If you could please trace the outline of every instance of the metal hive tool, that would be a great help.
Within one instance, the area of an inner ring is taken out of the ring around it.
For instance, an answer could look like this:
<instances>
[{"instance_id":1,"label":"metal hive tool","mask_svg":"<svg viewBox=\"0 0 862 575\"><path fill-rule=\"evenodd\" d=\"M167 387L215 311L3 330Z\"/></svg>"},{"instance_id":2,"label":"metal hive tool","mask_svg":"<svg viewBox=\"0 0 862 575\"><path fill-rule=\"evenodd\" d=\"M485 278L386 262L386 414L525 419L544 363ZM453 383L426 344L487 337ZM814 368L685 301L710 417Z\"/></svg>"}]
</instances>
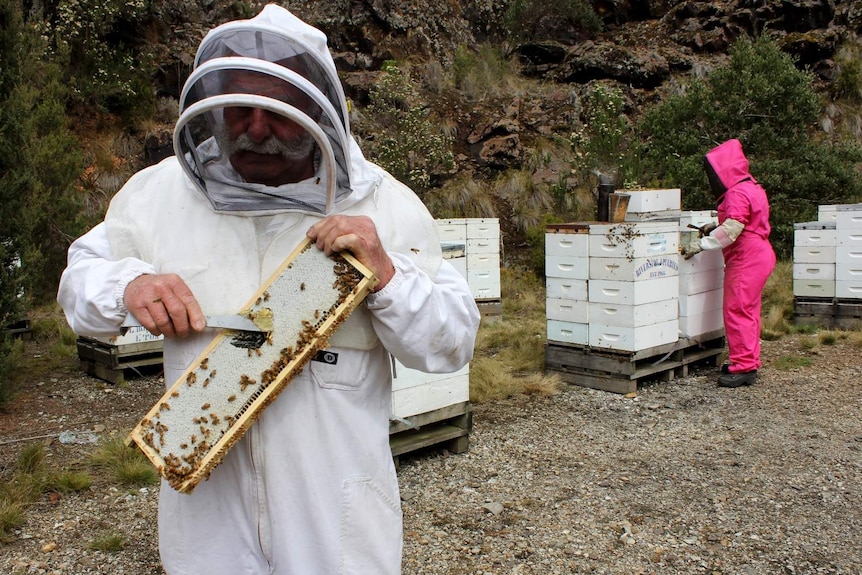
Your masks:
<instances>
[{"instance_id":1,"label":"metal hive tool","mask_svg":"<svg viewBox=\"0 0 862 575\"><path fill-rule=\"evenodd\" d=\"M127 444L136 443L171 486L179 492L190 493L201 480L207 477L267 406L315 354L326 346L328 338L378 282L372 273L349 254L328 257L306 239L285 261L244 308L243 313L266 331L261 336L224 331L217 336L134 428L127 439Z\"/></svg>"}]
</instances>

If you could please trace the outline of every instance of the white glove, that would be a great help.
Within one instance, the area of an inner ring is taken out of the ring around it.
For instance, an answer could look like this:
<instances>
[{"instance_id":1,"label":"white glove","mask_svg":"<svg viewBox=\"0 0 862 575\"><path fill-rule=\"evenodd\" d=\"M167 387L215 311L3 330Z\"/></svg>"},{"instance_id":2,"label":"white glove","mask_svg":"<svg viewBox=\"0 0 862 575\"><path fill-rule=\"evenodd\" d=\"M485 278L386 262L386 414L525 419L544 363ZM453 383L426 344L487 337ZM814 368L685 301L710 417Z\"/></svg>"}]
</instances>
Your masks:
<instances>
[{"instance_id":1,"label":"white glove","mask_svg":"<svg viewBox=\"0 0 862 575\"><path fill-rule=\"evenodd\" d=\"M700 240L694 240L689 243L681 248L680 252L683 256L686 261L703 250L700 244Z\"/></svg>"}]
</instances>

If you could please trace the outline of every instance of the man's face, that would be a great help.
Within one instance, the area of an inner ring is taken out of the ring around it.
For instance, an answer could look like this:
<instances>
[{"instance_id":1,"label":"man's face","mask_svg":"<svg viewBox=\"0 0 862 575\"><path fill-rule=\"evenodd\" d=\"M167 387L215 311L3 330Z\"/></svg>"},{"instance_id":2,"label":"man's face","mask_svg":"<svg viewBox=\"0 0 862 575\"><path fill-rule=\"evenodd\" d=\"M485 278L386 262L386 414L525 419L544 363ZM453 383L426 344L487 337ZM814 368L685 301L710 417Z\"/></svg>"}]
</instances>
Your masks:
<instances>
[{"instance_id":1,"label":"man's face","mask_svg":"<svg viewBox=\"0 0 862 575\"><path fill-rule=\"evenodd\" d=\"M219 144L228 155L232 166L246 181L274 186L297 182L312 176L314 171L313 162L315 143L311 134L295 122L278 114L263 109L248 107L229 107L224 109L224 128L216 133ZM310 98L302 91L286 83L262 74L251 72L238 72L228 82L228 91L232 93L244 93L262 95L287 103L307 112L314 106Z\"/></svg>"}]
</instances>

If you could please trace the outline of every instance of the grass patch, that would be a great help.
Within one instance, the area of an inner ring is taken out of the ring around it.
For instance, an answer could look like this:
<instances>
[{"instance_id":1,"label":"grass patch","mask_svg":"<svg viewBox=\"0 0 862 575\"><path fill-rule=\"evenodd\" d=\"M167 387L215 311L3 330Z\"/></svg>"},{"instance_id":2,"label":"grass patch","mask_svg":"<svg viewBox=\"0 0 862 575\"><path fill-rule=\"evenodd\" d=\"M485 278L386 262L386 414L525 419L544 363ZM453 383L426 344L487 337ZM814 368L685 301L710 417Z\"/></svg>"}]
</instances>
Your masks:
<instances>
[{"instance_id":1,"label":"grass patch","mask_svg":"<svg viewBox=\"0 0 862 575\"><path fill-rule=\"evenodd\" d=\"M124 536L114 533L105 533L99 535L88 544L88 549L111 553L116 553L121 551L126 547L127 540Z\"/></svg>"},{"instance_id":2,"label":"grass patch","mask_svg":"<svg viewBox=\"0 0 862 575\"><path fill-rule=\"evenodd\" d=\"M772 363L772 367L779 370L786 371L811 366L812 362L811 358L802 356L783 356Z\"/></svg>"},{"instance_id":3,"label":"grass patch","mask_svg":"<svg viewBox=\"0 0 862 575\"><path fill-rule=\"evenodd\" d=\"M118 435L109 439L101 444L91 456L91 463L97 467L108 472L113 480L123 485L130 486L142 486L158 484L159 478L157 471L139 449L125 445L123 437Z\"/></svg>"},{"instance_id":4,"label":"grass patch","mask_svg":"<svg viewBox=\"0 0 862 575\"><path fill-rule=\"evenodd\" d=\"M23 524L26 519L26 511L41 495L47 484L47 476L44 464L45 453L42 444L34 444L23 447L14 465L7 473L2 474L2 484L0 484L0 540L5 540L11 535L12 531Z\"/></svg>"},{"instance_id":5,"label":"grass patch","mask_svg":"<svg viewBox=\"0 0 862 575\"><path fill-rule=\"evenodd\" d=\"M546 340L545 299L543 282L530 271L502 268L501 275L503 318L495 321L484 321L479 329L476 341L476 349L470 370L470 401L477 403L504 398L523 393L547 395L557 393L561 383L559 375L544 375L544 351Z\"/></svg>"},{"instance_id":6,"label":"grass patch","mask_svg":"<svg viewBox=\"0 0 862 575\"><path fill-rule=\"evenodd\" d=\"M792 262L786 261L779 261L768 279L762 295L762 323L763 331L773 335L763 339L779 339L781 334L793 333L795 329L793 322L793 312L794 308L792 266Z\"/></svg>"},{"instance_id":7,"label":"grass patch","mask_svg":"<svg viewBox=\"0 0 862 575\"><path fill-rule=\"evenodd\" d=\"M90 488L93 482L92 476L86 472L79 471L75 472L65 472L58 475L50 480L50 488L60 493L68 493L84 491Z\"/></svg>"}]
</instances>

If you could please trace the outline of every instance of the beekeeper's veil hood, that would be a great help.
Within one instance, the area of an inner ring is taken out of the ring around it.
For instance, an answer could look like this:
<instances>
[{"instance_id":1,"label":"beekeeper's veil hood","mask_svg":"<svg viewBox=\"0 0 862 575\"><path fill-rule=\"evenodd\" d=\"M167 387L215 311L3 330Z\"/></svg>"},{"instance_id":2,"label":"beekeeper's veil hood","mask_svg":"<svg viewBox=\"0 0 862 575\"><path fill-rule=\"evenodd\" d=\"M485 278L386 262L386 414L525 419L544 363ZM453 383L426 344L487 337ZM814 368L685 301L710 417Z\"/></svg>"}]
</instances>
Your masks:
<instances>
[{"instance_id":1,"label":"beekeeper's veil hood","mask_svg":"<svg viewBox=\"0 0 862 575\"><path fill-rule=\"evenodd\" d=\"M361 154L350 136L345 97L323 33L300 20L284 8L269 4L259 15L249 20L234 21L215 28L206 35L197 52L193 71L185 85L180 100L180 116L174 132L175 152L187 174L216 211L240 214L262 214L288 211L327 214L335 204L352 193L351 156L353 147L361 164ZM276 182L247 181L239 172L243 169L231 162L243 138L228 132L224 115L248 114L255 108L263 110L264 116L289 118L293 123L293 130L305 136L294 141L268 141L270 148L253 150L258 161L270 154L281 162L290 157L313 157L314 174L300 181Z\"/></svg>"}]
</instances>

